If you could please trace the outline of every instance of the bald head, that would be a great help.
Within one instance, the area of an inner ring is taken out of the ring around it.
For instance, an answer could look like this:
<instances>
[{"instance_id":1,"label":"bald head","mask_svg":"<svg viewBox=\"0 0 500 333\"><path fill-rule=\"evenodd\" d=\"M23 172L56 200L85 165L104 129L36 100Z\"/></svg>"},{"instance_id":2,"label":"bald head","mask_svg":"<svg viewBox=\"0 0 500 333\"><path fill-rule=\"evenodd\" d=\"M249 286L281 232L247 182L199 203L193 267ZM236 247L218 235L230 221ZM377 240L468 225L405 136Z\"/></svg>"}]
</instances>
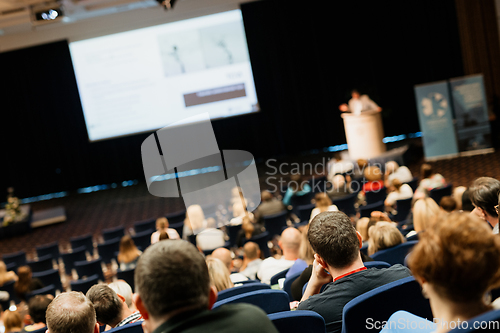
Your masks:
<instances>
[{"instance_id":1,"label":"bald head","mask_svg":"<svg viewBox=\"0 0 500 333\"><path fill-rule=\"evenodd\" d=\"M51 333L61 333L65 332L82 333L94 333L97 327L96 322L96 315L93 305L87 297L80 292L71 291L59 294L49 305L46 312L46 318L48 331Z\"/></svg>"},{"instance_id":2,"label":"bald head","mask_svg":"<svg viewBox=\"0 0 500 333\"><path fill-rule=\"evenodd\" d=\"M232 268L232 258L231 251L225 248L218 248L212 252L211 256L220 260L224 263L229 270Z\"/></svg>"},{"instance_id":3,"label":"bald head","mask_svg":"<svg viewBox=\"0 0 500 333\"><path fill-rule=\"evenodd\" d=\"M286 252L294 252L299 250L301 241L301 232L297 229L293 227L289 227L284 230L281 235L280 242L280 246L286 256Z\"/></svg>"},{"instance_id":4,"label":"bald head","mask_svg":"<svg viewBox=\"0 0 500 333\"><path fill-rule=\"evenodd\" d=\"M244 255L248 260L252 260L256 259L260 257L260 249L258 245L254 242L246 242L243 248L244 254Z\"/></svg>"}]
</instances>

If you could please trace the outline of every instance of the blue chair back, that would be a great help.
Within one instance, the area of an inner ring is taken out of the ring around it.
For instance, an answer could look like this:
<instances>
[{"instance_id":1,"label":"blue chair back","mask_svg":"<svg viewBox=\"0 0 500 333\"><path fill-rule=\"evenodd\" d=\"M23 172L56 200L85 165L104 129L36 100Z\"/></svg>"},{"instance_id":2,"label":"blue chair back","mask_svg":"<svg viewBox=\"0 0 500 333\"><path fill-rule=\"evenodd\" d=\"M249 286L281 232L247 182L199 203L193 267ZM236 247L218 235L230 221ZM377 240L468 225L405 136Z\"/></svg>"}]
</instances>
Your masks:
<instances>
[{"instance_id":1,"label":"blue chair back","mask_svg":"<svg viewBox=\"0 0 500 333\"><path fill-rule=\"evenodd\" d=\"M269 257L271 254L270 255L270 250L268 246L268 240L270 239L270 235L268 231L266 231L249 239L246 241L256 242L254 243L258 244L261 251L265 258Z\"/></svg>"},{"instance_id":2,"label":"blue chair back","mask_svg":"<svg viewBox=\"0 0 500 333\"><path fill-rule=\"evenodd\" d=\"M146 230L146 231L139 233L137 233L131 237L137 247L140 247L143 251L148 247L151 245L151 237L152 231L150 231Z\"/></svg>"},{"instance_id":3,"label":"blue chair back","mask_svg":"<svg viewBox=\"0 0 500 333\"><path fill-rule=\"evenodd\" d=\"M393 216L393 221L398 222L404 221L408 216L411 210L413 198L409 198L407 199L397 200L396 203L396 208L397 214Z\"/></svg>"},{"instance_id":4,"label":"blue chair back","mask_svg":"<svg viewBox=\"0 0 500 333\"><path fill-rule=\"evenodd\" d=\"M36 246L36 251L39 258L44 256L47 255L51 255L54 259L58 259L60 257L59 244L57 241L52 243L40 246Z\"/></svg>"},{"instance_id":5,"label":"blue chair back","mask_svg":"<svg viewBox=\"0 0 500 333\"><path fill-rule=\"evenodd\" d=\"M286 311L268 314L268 318L273 322L279 333L293 333L297 332L304 333L326 333L326 326L325 321L321 315L313 311L305 310L296 310L294 311Z\"/></svg>"},{"instance_id":6,"label":"blue chair back","mask_svg":"<svg viewBox=\"0 0 500 333\"><path fill-rule=\"evenodd\" d=\"M39 272L33 272L32 276L33 278L37 278L46 286L50 285L54 285L55 289L61 291L59 292L63 292L66 290L64 290L62 285L60 273L58 269L50 269L50 270Z\"/></svg>"},{"instance_id":7,"label":"blue chair back","mask_svg":"<svg viewBox=\"0 0 500 333\"><path fill-rule=\"evenodd\" d=\"M381 261L368 261L363 263L366 268L388 268L392 266L389 263Z\"/></svg>"},{"instance_id":8,"label":"blue chair back","mask_svg":"<svg viewBox=\"0 0 500 333\"><path fill-rule=\"evenodd\" d=\"M250 283L244 284L240 286L236 286L231 288L220 291L217 296L217 301L220 301L227 298L241 294L253 291L267 289L271 289L270 285L268 285L264 283L258 282L253 282L255 283Z\"/></svg>"},{"instance_id":9,"label":"blue chair back","mask_svg":"<svg viewBox=\"0 0 500 333\"><path fill-rule=\"evenodd\" d=\"M289 296L289 298L290 302L295 301L300 301L298 299L294 299L293 294L292 296L291 286L294 281L302 274L302 271L293 274L285 279L283 287L283 289Z\"/></svg>"},{"instance_id":10,"label":"blue chair back","mask_svg":"<svg viewBox=\"0 0 500 333\"><path fill-rule=\"evenodd\" d=\"M53 257L50 255L46 255L42 257L37 258L39 259L38 260L32 261L28 261L27 264L31 269L32 272L40 272L50 270L54 268L53 263Z\"/></svg>"},{"instance_id":11,"label":"blue chair back","mask_svg":"<svg viewBox=\"0 0 500 333\"><path fill-rule=\"evenodd\" d=\"M135 292L134 277L135 267L133 268L124 270L118 269L117 268L116 276L118 280L123 280L129 284L132 289L133 292Z\"/></svg>"},{"instance_id":12,"label":"blue chair back","mask_svg":"<svg viewBox=\"0 0 500 333\"><path fill-rule=\"evenodd\" d=\"M136 233L141 233L147 231L149 231L151 235L156 229L156 219L154 218L151 219L143 220L144 221L139 221L134 223L134 229Z\"/></svg>"},{"instance_id":13,"label":"blue chair back","mask_svg":"<svg viewBox=\"0 0 500 333\"><path fill-rule=\"evenodd\" d=\"M217 308L223 305L233 303L247 303L252 304L260 308L268 314L277 312L286 311L290 311L289 299L288 294L281 290L267 289L263 289L237 295L218 301L214 304L213 309Z\"/></svg>"},{"instance_id":14,"label":"blue chair back","mask_svg":"<svg viewBox=\"0 0 500 333\"><path fill-rule=\"evenodd\" d=\"M284 270L283 270L279 272L273 276L271 277L270 281L270 285L277 285L279 280L279 279L284 278L289 270L289 268Z\"/></svg>"},{"instance_id":15,"label":"blue chair back","mask_svg":"<svg viewBox=\"0 0 500 333\"><path fill-rule=\"evenodd\" d=\"M374 203L373 203L362 206L359 207L360 215L362 218L365 217L370 217L372 212L375 211L379 211L384 212L385 208L384 203L384 201L379 201Z\"/></svg>"},{"instance_id":16,"label":"blue chair back","mask_svg":"<svg viewBox=\"0 0 500 333\"><path fill-rule=\"evenodd\" d=\"M118 226L118 227L106 229L101 232L103 239L105 242L110 240L117 239L115 238L121 239L125 234L125 228L122 226Z\"/></svg>"},{"instance_id":17,"label":"blue chair back","mask_svg":"<svg viewBox=\"0 0 500 333\"><path fill-rule=\"evenodd\" d=\"M2 306L6 305L7 306L3 308L5 309L8 309L10 305L10 301L14 301L16 303L14 304L19 304L21 301L18 297L16 293L14 288L15 282L14 280L4 283L0 288L0 290L8 292L10 297L9 298L9 302L7 302L4 304L2 304Z\"/></svg>"},{"instance_id":18,"label":"blue chair back","mask_svg":"<svg viewBox=\"0 0 500 333\"><path fill-rule=\"evenodd\" d=\"M17 267L24 266L27 264L26 254L25 251L21 251L13 253L1 255L3 260L6 265L13 263L15 263Z\"/></svg>"},{"instance_id":19,"label":"blue chair back","mask_svg":"<svg viewBox=\"0 0 500 333\"><path fill-rule=\"evenodd\" d=\"M404 243L387 249L378 251L370 257L374 260L387 262L391 265L398 264L404 265L404 260L406 256L411 250L419 241L408 241Z\"/></svg>"},{"instance_id":20,"label":"blue chair back","mask_svg":"<svg viewBox=\"0 0 500 333\"><path fill-rule=\"evenodd\" d=\"M453 185L451 183L439 188L430 189L429 193L429 197L433 199L438 205L440 204L440 200L445 196L451 196L452 194Z\"/></svg>"},{"instance_id":21,"label":"blue chair back","mask_svg":"<svg viewBox=\"0 0 500 333\"><path fill-rule=\"evenodd\" d=\"M98 284L100 277L96 274L88 277L84 279L82 279L70 281L70 287L72 291L79 291L83 293L84 294L88 293L87 292L93 285Z\"/></svg>"},{"instance_id":22,"label":"blue chair back","mask_svg":"<svg viewBox=\"0 0 500 333\"><path fill-rule=\"evenodd\" d=\"M115 254L115 253L119 251L119 249L121 238L113 238L115 239L108 240L103 243L98 244L97 247L98 253L100 257L104 263L109 264L113 261L112 260L116 259Z\"/></svg>"},{"instance_id":23,"label":"blue chair back","mask_svg":"<svg viewBox=\"0 0 500 333\"><path fill-rule=\"evenodd\" d=\"M87 252L91 255L93 255L94 251L94 247L93 238L92 234L86 234L88 235L77 236L79 237L74 237L70 239L70 242L72 249L76 249L82 246L83 246L85 247Z\"/></svg>"},{"instance_id":24,"label":"blue chair back","mask_svg":"<svg viewBox=\"0 0 500 333\"><path fill-rule=\"evenodd\" d=\"M104 274L102 268L102 260L103 259L100 258L89 261L79 261L74 263L75 269L77 273L80 280L85 277L89 277L93 275L97 275L99 279L103 282L105 282L105 279Z\"/></svg>"},{"instance_id":25,"label":"blue chair back","mask_svg":"<svg viewBox=\"0 0 500 333\"><path fill-rule=\"evenodd\" d=\"M264 224L267 232L268 232L270 237L272 238L277 235L281 235L282 229L287 226L287 216L288 212L285 210L283 212L263 217Z\"/></svg>"},{"instance_id":26,"label":"blue chair back","mask_svg":"<svg viewBox=\"0 0 500 333\"><path fill-rule=\"evenodd\" d=\"M342 329L342 333L354 333L373 332L367 324L369 318L374 322L378 322L387 321L392 314L397 311L402 310L410 312L418 316L432 320L433 318L430 306L429 301L422 296L421 288L417 281L411 276L387 284L372 290L353 299L344 306L342 318L343 325Z\"/></svg>"},{"instance_id":27,"label":"blue chair back","mask_svg":"<svg viewBox=\"0 0 500 333\"><path fill-rule=\"evenodd\" d=\"M108 332L112 332L131 333L143 333L142 322L143 321L140 321L138 322L127 324L123 326L114 328L107 331Z\"/></svg>"},{"instance_id":28,"label":"blue chair back","mask_svg":"<svg viewBox=\"0 0 500 333\"><path fill-rule=\"evenodd\" d=\"M384 185L382 188L376 191L369 191L365 192L365 197L367 205L373 204L381 201L384 202L387 196L387 189Z\"/></svg>"},{"instance_id":29,"label":"blue chair back","mask_svg":"<svg viewBox=\"0 0 500 333\"><path fill-rule=\"evenodd\" d=\"M364 244L366 245L362 245L361 249L360 247L360 252L361 252L366 255L367 255L368 245L368 243Z\"/></svg>"},{"instance_id":30,"label":"blue chair back","mask_svg":"<svg viewBox=\"0 0 500 333\"><path fill-rule=\"evenodd\" d=\"M315 208L316 204L312 203L311 204L303 205L301 205L297 207L298 215L301 221L309 221L311 214L312 210Z\"/></svg>"},{"instance_id":31,"label":"blue chair back","mask_svg":"<svg viewBox=\"0 0 500 333\"><path fill-rule=\"evenodd\" d=\"M341 198L339 198L332 200L332 204L336 205L339 210L350 216L356 215L356 210L355 205L359 191L358 192L352 193Z\"/></svg>"},{"instance_id":32,"label":"blue chair back","mask_svg":"<svg viewBox=\"0 0 500 333\"><path fill-rule=\"evenodd\" d=\"M45 287L38 289L34 290L31 292L26 294L26 301L29 301L30 298L37 295L45 295L49 294L55 297L56 295L56 290L55 286L51 284Z\"/></svg>"},{"instance_id":33,"label":"blue chair back","mask_svg":"<svg viewBox=\"0 0 500 333\"><path fill-rule=\"evenodd\" d=\"M74 263L78 261L85 261L86 259L86 246L82 246L78 248L74 248L72 252L64 253L60 254L63 261L65 269L65 271L67 275L71 275L72 274L72 270L74 267Z\"/></svg>"},{"instance_id":34,"label":"blue chair back","mask_svg":"<svg viewBox=\"0 0 500 333\"><path fill-rule=\"evenodd\" d=\"M246 280L242 281L239 281L235 283L234 282L235 286L240 285L248 284L253 283L260 283L260 280Z\"/></svg>"},{"instance_id":35,"label":"blue chair back","mask_svg":"<svg viewBox=\"0 0 500 333\"><path fill-rule=\"evenodd\" d=\"M185 210L181 210L183 211L180 211L172 213L165 215L169 223L170 227L173 227L170 225L182 222L183 223L185 219L186 215L186 211Z\"/></svg>"},{"instance_id":36,"label":"blue chair back","mask_svg":"<svg viewBox=\"0 0 500 333\"><path fill-rule=\"evenodd\" d=\"M467 321L467 323L449 331L448 333L454 333L458 332L465 333L481 331L497 331L500 327L500 310L496 309L496 310L489 311L481 315L475 317ZM465 329L461 329L462 326ZM475 327L479 327L476 330Z\"/></svg>"}]
</instances>

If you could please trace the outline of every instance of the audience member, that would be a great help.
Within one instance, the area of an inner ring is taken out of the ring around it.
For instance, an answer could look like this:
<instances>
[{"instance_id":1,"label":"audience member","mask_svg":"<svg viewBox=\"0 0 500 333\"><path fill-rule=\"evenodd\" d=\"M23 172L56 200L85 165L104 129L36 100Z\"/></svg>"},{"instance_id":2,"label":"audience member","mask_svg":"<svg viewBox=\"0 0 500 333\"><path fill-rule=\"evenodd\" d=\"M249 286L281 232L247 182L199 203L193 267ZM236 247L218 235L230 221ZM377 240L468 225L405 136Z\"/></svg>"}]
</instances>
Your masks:
<instances>
[{"instance_id":1,"label":"audience member","mask_svg":"<svg viewBox=\"0 0 500 333\"><path fill-rule=\"evenodd\" d=\"M160 231L159 237L159 241L163 240L167 240L170 239L168 233L164 231L162 231L161 233Z\"/></svg>"},{"instance_id":2,"label":"audience member","mask_svg":"<svg viewBox=\"0 0 500 333\"><path fill-rule=\"evenodd\" d=\"M243 219L247 214L253 214L248 212L242 202L241 201L239 202L235 202L232 206L232 210L233 218L230 219L229 224L230 225L234 226L238 225L242 225Z\"/></svg>"},{"instance_id":3,"label":"audience member","mask_svg":"<svg viewBox=\"0 0 500 333\"><path fill-rule=\"evenodd\" d=\"M128 235L124 235L121 239L119 247L119 252L117 258L119 266L121 270L125 270L135 268L137 261L142 253L136 246L132 238Z\"/></svg>"},{"instance_id":4,"label":"audience member","mask_svg":"<svg viewBox=\"0 0 500 333\"><path fill-rule=\"evenodd\" d=\"M452 196L454 199L456 203L456 210L458 211L463 210L462 205L462 199L463 195L467 189L467 187L463 186L457 186L459 187L455 187L452 192Z\"/></svg>"},{"instance_id":5,"label":"audience member","mask_svg":"<svg viewBox=\"0 0 500 333\"><path fill-rule=\"evenodd\" d=\"M330 198L332 200L339 199L351 194L351 189L350 184L343 175L339 174L336 174L331 180L331 188L326 190L326 192Z\"/></svg>"},{"instance_id":6,"label":"audience member","mask_svg":"<svg viewBox=\"0 0 500 333\"><path fill-rule=\"evenodd\" d=\"M474 214L454 212L448 215L441 221L428 228L412 251L408 261L409 266L414 276L421 286L423 295L429 299L434 318L439 318L439 322L431 323L424 319L403 311L396 312L389 320L388 326L391 330L385 329L381 332L399 332L397 322L408 322L407 327L426 327L435 332L448 332L455 325L471 319L492 309L491 305L486 304L484 295L490 290L499 286L500 278L500 239L491 233L491 229Z\"/></svg>"},{"instance_id":7,"label":"audience member","mask_svg":"<svg viewBox=\"0 0 500 333\"><path fill-rule=\"evenodd\" d=\"M462 204L461 210L465 212L471 212L474 210L474 206L472 203L470 196L470 190L468 189L466 189L463 193L461 198Z\"/></svg>"},{"instance_id":8,"label":"audience member","mask_svg":"<svg viewBox=\"0 0 500 333\"><path fill-rule=\"evenodd\" d=\"M446 196L442 197L439 204L440 208L444 210L445 212L450 213L456 210L457 210L457 203L453 197L454 196Z\"/></svg>"},{"instance_id":9,"label":"audience member","mask_svg":"<svg viewBox=\"0 0 500 333\"><path fill-rule=\"evenodd\" d=\"M359 219L356 221L356 229L360 234L362 238L363 244L363 246L366 245L369 239L368 230L368 225L370 221L370 218L368 217L364 217Z\"/></svg>"},{"instance_id":10,"label":"audience member","mask_svg":"<svg viewBox=\"0 0 500 333\"><path fill-rule=\"evenodd\" d=\"M97 322L101 325L107 325L112 328L119 327L142 320L141 314L137 311L133 311L127 306L125 298L121 295L117 294L108 284L100 283L91 287L87 292L86 296L94 306Z\"/></svg>"},{"instance_id":11,"label":"audience member","mask_svg":"<svg viewBox=\"0 0 500 333\"><path fill-rule=\"evenodd\" d=\"M327 168L328 166L328 177L331 181L335 175L340 174L346 174L353 171L354 167L354 166L353 162L343 158L343 154L340 152L336 152L333 157L328 163Z\"/></svg>"},{"instance_id":12,"label":"audience member","mask_svg":"<svg viewBox=\"0 0 500 333\"><path fill-rule=\"evenodd\" d=\"M29 319L31 323L23 328L22 332L45 333L46 329L46 311L53 298L46 295L35 295L29 300L28 305Z\"/></svg>"},{"instance_id":13,"label":"audience member","mask_svg":"<svg viewBox=\"0 0 500 333\"><path fill-rule=\"evenodd\" d=\"M258 224L252 222L251 216L247 216L243 218L242 228L241 229L238 233L235 242L237 247L239 248L243 247L245 243L254 237L262 233L262 227Z\"/></svg>"},{"instance_id":14,"label":"audience member","mask_svg":"<svg viewBox=\"0 0 500 333\"><path fill-rule=\"evenodd\" d=\"M431 198L427 197L416 200L412 208L413 224L413 229L415 230L409 232L406 236L409 237L426 229L443 213L437 203Z\"/></svg>"},{"instance_id":15,"label":"audience member","mask_svg":"<svg viewBox=\"0 0 500 333\"><path fill-rule=\"evenodd\" d=\"M412 275L406 267L398 264L386 269L373 269L367 270L363 263L359 249L362 243L361 235L355 229L347 215L341 212L324 212L317 215L309 225L308 238L312 247L316 252L312 270L312 274L298 308L300 310L309 310L317 312L325 319L327 332L340 332L342 328L342 312L345 304L354 298L368 291L385 284ZM320 294L320 290L323 284L327 284L324 290Z\"/></svg>"},{"instance_id":16,"label":"audience member","mask_svg":"<svg viewBox=\"0 0 500 333\"><path fill-rule=\"evenodd\" d=\"M167 233L169 239L180 239L180 237L176 229L170 228L169 227L169 222L167 218L165 217L161 217L156 220L156 229L157 229L151 236L151 244L153 244L159 241L160 234L163 232Z\"/></svg>"},{"instance_id":17,"label":"audience member","mask_svg":"<svg viewBox=\"0 0 500 333\"><path fill-rule=\"evenodd\" d=\"M211 286L208 267L201 253L191 243L180 240L172 240L167 242L159 242L148 247L140 259L135 274L135 283L136 289L135 302L144 319L143 325L145 332L163 332L167 330L171 332L217 332L221 333L236 332L277 332L276 328L261 309L249 304L229 304L210 311L217 297L217 292L215 286Z\"/></svg>"},{"instance_id":18,"label":"audience member","mask_svg":"<svg viewBox=\"0 0 500 333\"><path fill-rule=\"evenodd\" d=\"M353 169L352 172L347 174L353 181L362 180L363 177L364 179L364 169L369 165L369 161L365 159L358 159L355 164Z\"/></svg>"},{"instance_id":19,"label":"audience member","mask_svg":"<svg viewBox=\"0 0 500 333\"><path fill-rule=\"evenodd\" d=\"M382 179L382 172L378 166L373 165L371 166L367 166L364 171L364 176L366 180L363 185L362 187L362 191L363 193L370 192L375 192L380 190L384 187L384 183Z\"/></svg>"},{"instance_id":20,"label":"audience member","mask_svg":"<svg viewBox=\"0 0 500 333\"><path fill-rule=\"evenodd\" d=\"M18 279L14 285L14 289L17 296L21 301L26 301L26 295L31 292L38 289L45 287L45 285L37 278L32 278L32 272L30 266L22 266L18 268L17 275Z\"/></svg>"},{"instance_id":21,"label":"audience member","mask_svg":"<svg viewBox=\"0 0 500 333\"><path fill-rule=\"evenodd\" d=\"M64 292L55 297L53 301L49 305L46 312L46 317L48 333L65 333L69 332L74 333L99 333L99 327L96 321L96 314L92 303L80 292L71 291L69 292Z\"/></svg>"},{"instance_id":22,"label":"audience member","mask_svg":"<svg viewBox=\"0 0 500 333\"><path fill-rule=\"evenodd\" d=\"M395 208L397 200L409 199L413 197L413 191L411 187L407 184L402 182L397 178L392 180L389 190L390 191L387 196L384 203L387 208L391 209Z\"/></svg>"},{"instance_id":23,"label":"audience member","mask_svg":"<svg viewBox=\"0 0 500 333\"><path fill-rule=\"evenodd\" d=\"M368 251L368 255L371 256L377 252L381 250L387 249L396 246L405 242L405 238L394 224L390 222L377 222L374 226L370 228L369 232Z\"/></svg>"},{"instance_id":24,"label":"audience member","mask_svg":"<svg viewBox=\"0 0 500 333\"><path fill-rule=\"evenodd\" d=\"M263 217L274 215L285 211L286 209L282 201L277 199L270 191L266 190L261 192L261 201L260 205L256 208L254 212L253 212L255 220L258 224L262 222Z\"/></svg>"},{"instance_id":25,"label":"audience member","mask_svg":"<svg viewBox=\"0 0 500 333\"><path fill-rule=\"evenodd\" d=\"M325 211L338 211L337 205L333 205L333 204L330 198L326 193L322 192L316 194L314 200L315 204L315 208L311 211L310 220L311 220L318 214Z\"/></svg>"},{"instance_id":26,"label":"audience member","mask_svg":"<svg viewBox=\"0 0 500 333\"><path fill-rule=\"evenodd\" d=\"M234 283L240 282L242 281L249 280L247 279L249 278L242 274L237 272L233 272L234 268L233 257L233 253L228 249L223 247L214 250L211 255L211 257L220 259L224 264L227 268L229 273L230 273L230 280Z\"/></svg>"},{"instance_id":27,"label":"audience member","mask_svg":"<svg viewBox=\"0 0 500 333\"><path fill-rule=\"evenodd\" d=\"M291 267L298 258L301 240L301 233L295 227L290 227L285 229L282 233L278 244L284 254L278 259L271 257L265 259L260 266L257 276L263 283L270 284L271 277L280 272Z\"/></svg>"},{"instance_id":28,"label":"audience member","mask_svg":"<svg viewBox=\"0 0 500 333\"><path fill-rule=\"evenodd\" d=\"M385 165L385 172L384 176L385 186L388 188L394 185L393 182L396 178L403 184L410 182L413 178L412 174L408 167L404 166L400 166L396 161L388 161Z\"/></svg>"},{"instance_id":29,"label":"audience member","mask_svg":"<svg viewBox=\"0 0 500 333\"><path fill-rule=\"evenodd\" d=\"M208 257L206 260L207 265L211 283L216 288L217 292L234 287L234 283L230 280L230 273L225 264L220 259L213 257Z\"/></svg>"},{"instance_id":30,"label":"audience member","mask_svg":"<svg viewBox=\"0 0 500 333\"><path fill-rule=\"evenodd\" d=\"M285 277L287 278L299 272L304 271L310 264L311 266L314 259L314 251L311 246L307 237L308 224L301 230L301 239L299 251L299 256L298 258L289 269Z\"/></svg>"},{"instance_id":31,"label":"audience member","mask_svg":"<svg viewBox=\"0 0 500 333\"><path fill-rule=\"evenodd\" d=\"M7 269L6 264L2 261L0 259L0 286L1 288L4 284L13 280L17 280L17 276L15 272L13 271L7 271Z\"/></svg>"},{"instance_id":32,"label":"audience member","mask_svg":"<svg viewBox=\"0 0 500 333\"><path fill-rule=\"evenodd\" d=\"M291 177L289 184L282 201L285 206L292 205L294 198L299 197L306 197L310 196L312 190L310 186L306 180L304 180L302 175L297 173L293 173Z\"/></svg>"},{"instance_id":33,"label":"audience member","mask_svg":"<svg viewBox=\"0 0 500 333\"><path fill-rule=\"evenodd\" d=\"M494 235L499 233L499 218L495 207L498 203L498 197L500 193L500 181L490 177L480 177L474 181L469 189L470 199L475 208L472 212L488 223L493 230Z\"/></svg>"},{"instance_id":34,"label":"audience member","mask_svg":"<svg viewBox=\"0 0 500 333\"><path fill-rule=\"evenodd\" d=\"M261 256L261 252L259 246L254 242L248 241L250 242L245 243L243 247L243 263L240 269L240 273L247 277L248 279L255 280L257 277L257 273L262 262Z\"/></svg>"},{"instance_id":35,"label":"audience member","mask_svg":"<svg viewBox=\"0 0 500 333\"><path fill-rule=\"evenodd\" d=\"M444 177L440 174L436 172L430 164L424 163L421 167L420 181L414 195L415 195L417 199L423 197L428 196L429 191L435 188L438 188L446 185L446 181Z\"/></svg>"},{"instance_id":36,"label":"audience member","mask_svg":"<svg viewBox=\"0 0 500 333\"><path fill-rule=\"evenodd\" d=\"M125 303L128 308L135 313L136 309L136 308L132 298L133 292L131 287L126 281L122 280L117 280L107 285L116 292L115 293L121 296L125 299Z\"/></svg>"},{"instance_id":37,"label":"audience member","mask_svg":"<svg viewBox=\"0 0 500 333\"><path fill-rule=\"evenodd\" d=\"M23 328L22 318L18 311L15 311L5 310L2 316L2 320L4 325L4 333L20 333Z\"/></svg>"},{"instance_id":38,"label":"audience member","mask_svg":"<svg viewBox=\"0 0 500 333\"><path fill-rule=\"evenodd\" d=\"M225 235L223 231L219 229L214 228L213 226L209 226L209 222L205 218L203 211L200 205L192 205L187 208L186 219L190 221L187 223L190 225L192 230L196 236L196 241L197 247L201 250L212 250L224 246L225 242Z\"/></svg>"}]
</instances>

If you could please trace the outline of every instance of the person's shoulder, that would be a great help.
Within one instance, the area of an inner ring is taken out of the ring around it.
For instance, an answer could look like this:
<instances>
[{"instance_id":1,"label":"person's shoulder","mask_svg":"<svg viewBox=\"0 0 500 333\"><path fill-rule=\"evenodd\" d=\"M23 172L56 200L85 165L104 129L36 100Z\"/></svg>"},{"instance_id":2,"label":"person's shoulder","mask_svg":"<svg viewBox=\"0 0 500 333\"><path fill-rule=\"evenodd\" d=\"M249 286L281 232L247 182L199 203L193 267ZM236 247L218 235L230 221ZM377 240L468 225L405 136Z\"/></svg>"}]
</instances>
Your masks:
<instances>
[{"instance_id":1,"label":"person's shoulder","mask_svg":"<svg viewBox=\"0 0 500 333\"><path fill-rule=\"evenodd\" d=\"M211 311L213 315L220 316L222 320L232 323L231 327L227 327L232 331L243 332L278 332L263 310L255 305L243 303L233 303L224 305Z\"/></svg>"}]
</instances>

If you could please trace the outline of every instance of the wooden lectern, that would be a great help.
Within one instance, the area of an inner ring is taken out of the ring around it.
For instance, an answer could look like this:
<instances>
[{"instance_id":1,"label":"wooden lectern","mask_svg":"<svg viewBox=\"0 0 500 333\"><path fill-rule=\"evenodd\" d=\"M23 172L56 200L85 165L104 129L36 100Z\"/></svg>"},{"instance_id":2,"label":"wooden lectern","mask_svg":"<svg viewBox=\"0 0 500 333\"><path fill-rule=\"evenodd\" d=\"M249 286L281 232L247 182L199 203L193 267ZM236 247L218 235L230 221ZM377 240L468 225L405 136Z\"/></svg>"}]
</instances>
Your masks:
<instances>
[{"instance_id":1,"label":"wooden lectern","mask_svg":"<svg viewBox=\"0 0 500 333\"><path fill-rule=\"evenodd\" d=\"M344 124L350 160L364 159L368 159L379 156L386 151L386 147L382 140L384 136L380 112L376 111L365 111L358 115L351 113L344 113L341 115L344 120Z\"/></svg>"}]
</instances>

